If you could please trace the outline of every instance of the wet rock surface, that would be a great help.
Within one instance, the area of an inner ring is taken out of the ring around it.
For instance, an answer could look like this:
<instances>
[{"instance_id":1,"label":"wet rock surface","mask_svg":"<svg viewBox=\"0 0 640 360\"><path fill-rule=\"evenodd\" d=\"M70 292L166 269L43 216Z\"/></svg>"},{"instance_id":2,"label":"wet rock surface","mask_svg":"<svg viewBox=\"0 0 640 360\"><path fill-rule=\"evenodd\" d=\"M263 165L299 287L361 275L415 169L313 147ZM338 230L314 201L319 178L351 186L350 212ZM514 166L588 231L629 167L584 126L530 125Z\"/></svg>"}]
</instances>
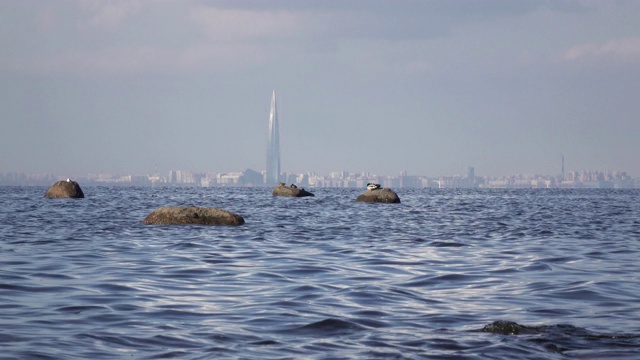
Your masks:
<instances>
[{"instance_id":1,"label":"wet rock surface","mask_svg":"<svg viewBox=\"0 0 640 360\"><path fill-rule=\"evenodd\" d=\"M141 223L145 224L170 225L226 225L235 226L244 224L244 218L239 215L222 209L198 207L185 207L176 206L172 207L162 207L149 214Z\"/></svg>"}]
</instances>

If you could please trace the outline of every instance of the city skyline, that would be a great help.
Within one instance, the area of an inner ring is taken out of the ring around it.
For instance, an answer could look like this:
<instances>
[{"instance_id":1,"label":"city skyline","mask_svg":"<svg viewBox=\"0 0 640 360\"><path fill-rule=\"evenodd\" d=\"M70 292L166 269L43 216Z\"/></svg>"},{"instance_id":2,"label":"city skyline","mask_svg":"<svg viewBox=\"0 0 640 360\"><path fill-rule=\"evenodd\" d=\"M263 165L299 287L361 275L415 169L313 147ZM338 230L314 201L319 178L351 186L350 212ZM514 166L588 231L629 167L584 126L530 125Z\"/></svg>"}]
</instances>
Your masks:
<instances>
[{"instance_id":1,"label":"city skyline","mask_svg":"<svg viewBox=\"0 0 640 360\"><path fill-rule=\"evenodd\" d=\"M379 183L386 187L399 188L615 188L619 189L640 188L640 178L633 178L624 171L569 171L564 175L516 174L502 177L477 176L474 167L468 167L466 175L445 175L434 177L409 174L405 171L393 176L364 172L333 171L328 174L320 174L312 172L302 173L281 173L278 181L309 187L364 187L370 182ZM228 172L196 172L181 170L171 170L166 177L160 174L134 175L92 174L71 176L77 181L87 184L99 185L142 186L186 186L209 187L249 186L254 187L274 186L266 182L266 171L258 172L250 168L244 171ZM65 179L68 175L60 176L44 173L29 174L19 173L0 173L0 185L47 185L52 182Z\"/></svg>"},{"instance_id":2,"label":"city skyline","mask_svg":"<svg viewBox=\"0 0 640 360\"><path fill-rule=\"evenodd\" d=\"M265 182L268 184L278 184L281 170L280 163L281 159L280 148L280 136L278 112L275 89L274 91L273 89L271 102L270 106L269 121L268 146L267 152Z\"/></svg>"}]
</instances>

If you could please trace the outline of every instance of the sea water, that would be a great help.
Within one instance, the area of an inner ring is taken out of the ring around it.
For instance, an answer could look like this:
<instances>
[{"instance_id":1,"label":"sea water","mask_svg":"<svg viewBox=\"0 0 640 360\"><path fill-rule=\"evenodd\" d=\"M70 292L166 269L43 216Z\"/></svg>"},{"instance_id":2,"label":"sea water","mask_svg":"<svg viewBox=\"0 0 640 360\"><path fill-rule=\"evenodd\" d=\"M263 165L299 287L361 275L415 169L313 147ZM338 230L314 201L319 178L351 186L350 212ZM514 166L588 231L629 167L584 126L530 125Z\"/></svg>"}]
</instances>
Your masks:
<instances>
[{"instance_id":1,"label":"sea water","mask_svg":"<svg viewBox=\"0 0 640 360\"><path fill-rule=\"evenodd\" d=\"M353 201L365 189L311 188L316 197L300 198L272 197L270 188L83 187L85 199L44 199L45 187L0 187L0 359L58 359L169 358L192 359L493 359L640 358L640 190L470 190L396 189L402 204L372 204ZM141 225L141 220L158 207L171 205L221 208L242 215L247 223L239 227Z\"/></svg>"}]
</instances>

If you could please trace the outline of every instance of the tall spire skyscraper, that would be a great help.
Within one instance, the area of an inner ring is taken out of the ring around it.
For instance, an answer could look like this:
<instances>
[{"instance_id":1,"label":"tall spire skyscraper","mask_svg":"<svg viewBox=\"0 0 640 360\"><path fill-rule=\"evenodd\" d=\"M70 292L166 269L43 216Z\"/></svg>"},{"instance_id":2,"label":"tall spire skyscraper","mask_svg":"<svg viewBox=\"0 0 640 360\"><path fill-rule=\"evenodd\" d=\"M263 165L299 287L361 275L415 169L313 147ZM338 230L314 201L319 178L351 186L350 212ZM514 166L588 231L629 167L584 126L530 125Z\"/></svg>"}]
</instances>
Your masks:
<instances>
[{"instance_id":1,"label":"tall spire skyscraper","mask_svg":"<svg viewBox=\"0 0 640 360\"><path fill-rule=\"evenodd\" d=\"M280 170L280 155L279 132L279 125L275 89L272 95L270 114L269 117L269 133L267 154L266 175L265 182L269 185L277 184L279 180Z\"/></svg>"}]
</instances>

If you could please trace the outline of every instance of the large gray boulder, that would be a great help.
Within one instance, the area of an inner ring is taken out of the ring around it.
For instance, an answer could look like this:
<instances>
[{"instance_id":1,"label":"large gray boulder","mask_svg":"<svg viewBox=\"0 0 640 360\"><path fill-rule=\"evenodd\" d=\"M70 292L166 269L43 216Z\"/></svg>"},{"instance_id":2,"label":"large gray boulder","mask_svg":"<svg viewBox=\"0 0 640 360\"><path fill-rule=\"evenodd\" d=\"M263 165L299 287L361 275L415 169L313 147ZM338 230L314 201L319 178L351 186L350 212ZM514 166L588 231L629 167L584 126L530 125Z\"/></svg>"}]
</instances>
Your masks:
<instances>
[{"instance_id":1,"label":"large gray boulder","mask_svg":"<svg viewBox=\"0 0 640 360\"><path fill-rule=\"evenodd\" d=\"M400 203L400 200L398 196L393 190L386 188L376 188L378 189L368 190L361 194L356 198L356 201L361 202L391 203Z\"/></svg>"},{"instance_id":2,"label":"large gray boulder","mask_svg":"<svg viewBox=\"0 0 640 360\"><path fill-rule=\"evenodd\" d=\"M230 225L232 226L241 225L245 222L243 217L234 213L224 210L213 208L196 207L174 206L169 207L162 207L157 209L148 215L141 223L145 224L170 225L183 225L187 224L200 225Z\"/></svg>"},{"instance_id":3,"label":"large gray boulder","mask_svg":"<svg viewBox=\"0 0 640 360\"><path fill-rule=\"evenodd\" d=\"M293 184L286 187L284 183L280 183L273 189L272 194L274 196L297 197L315 196L314 194L307 191L303 188L297 188L297 186Z\"/></svg>"},{"instance_id":4,"label":"large gray boulder","mask_svg":"<svg viewBox=\"0 0 640 360\"><path fill-rule=\"evenodd\" d=\"M59 181L53 184L47 191L44 196L46 198L84 198L84 194L78 183L74 181L68 179L65 181Z\"/></svg>"}]
</instances>

